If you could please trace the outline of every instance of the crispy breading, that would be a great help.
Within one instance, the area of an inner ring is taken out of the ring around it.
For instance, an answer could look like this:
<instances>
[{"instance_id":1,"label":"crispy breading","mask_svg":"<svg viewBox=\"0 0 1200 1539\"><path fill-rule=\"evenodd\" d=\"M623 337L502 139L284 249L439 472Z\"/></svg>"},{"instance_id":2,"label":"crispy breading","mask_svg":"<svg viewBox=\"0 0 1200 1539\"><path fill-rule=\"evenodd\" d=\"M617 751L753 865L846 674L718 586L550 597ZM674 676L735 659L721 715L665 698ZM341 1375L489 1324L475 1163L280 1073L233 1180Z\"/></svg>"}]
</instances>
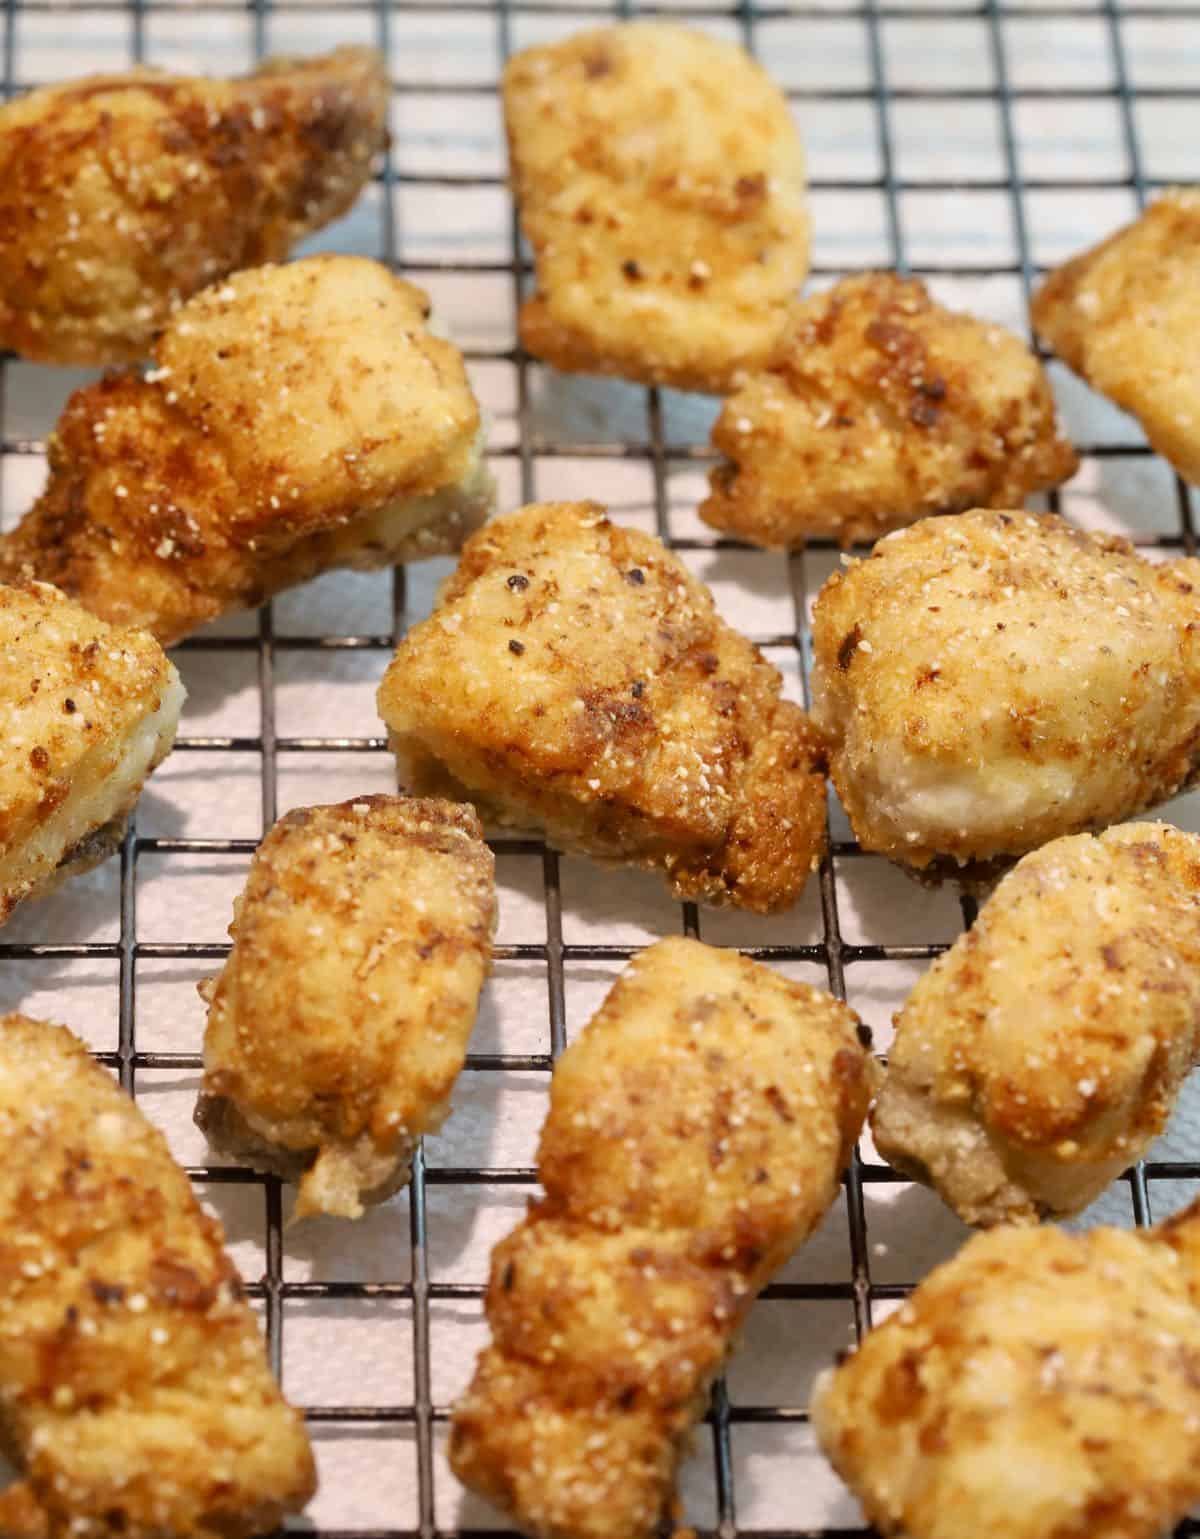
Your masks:
<instances>
[{"instance_id":1,"label":"crispy breading","mask_svg":"<svg viewBox=\"0 0 1200 1539\"><path fill-rule=\"evenodd\" d=\"M563 41L522 51L509 62L502 81L512 177L524 232L536 258L537 290L520 309L520 338L529 352L562 370L619 375L635 381L717 392L729 387L740 370L762 365L785 325L787 303L806 275L809 260L803 153L785 98L755 61L734 45L675 24L641 22L582 32Z\"/></svg>"},{"instance_id":2,"label":"crispy breading","mask_svg":"<svg viewBox=\"0 0 1200 1539\"><path fill-rule=\"evenodd\" d=\"M323 256L237 275L189 301L155 344L157 367L143 379L132 373L111 376L72 395L49 445L50 477L42 496L13 532L0 537L0 578L31 573L55 583L107 620L143 625L168 645L227 610L258 605L278 591L335 566L368 570L455 550L490 509L494 488L481 456L480 414L457 348L426 330L427 296L369 259Z\"/></svg>"},{"instance_id":3,"label":"crispy breading","mask_svg":"<svg viewBox=\"0 0 1200 1539\"><path fill-rule=\"evenodd\" d=\"M205 1040L205 1079L196 1119L219 1148L299 1182L295 1217L324 1212L354 1218L407 1182L415 1139L441 1125L464 1058L489 962L495 921L494 860L473 810L447 802L375 795L336 805L293 810L275 825L256 854L230 930L234 947L220 975L200 988L210 1005Z\"/></svg>"},{"instance_id":4,"label":"crispy breading","mask_svg":"<svg viewBox=\"0 0 1200 1539\"><path fill-rule=\"evenodd\" d=\"M1033 298L1032 313L1037 331L1077 373L1141 422L1149 442L1189 481L1200 484L1200 370L1194 340L1200 325L1200 188L1174 189L1152 204L1138 220L1053 271Z\"/></svg>"},{"instance_id":5,"label":"crispy breading","mask_svg":"<svg viewBox=\"0 0 1200 1539\"><path fill-rule=\"evenodd\" d=\"M1200 838L1163 824L1142 823L1058 839L1029 854L1004 878L974 924L923 976L898 1016L885 1081L871 1117L876 1147L892 1166L934 1186L965 1222L986 1226L1072 1216L1087 1207L1161 1132L1200 1049Z\"/></svg>"},{"instance_id":6,"label":"crispy breading","mask_svg":"<svg viewBox=\"0 0 1200 1539\"><path fill-rule=\"evenodd\" d=\"M119 845L126 820L149 773L165 758L173 743L185 692L176 669L151 637L137 630L111 628L46 584L25 583L0 589L0 924L25 898L42 896L67 875L90 869Z\"/></svg>"},{"instance_id":7,"label":"crispy breading","mask_svg":"<svg viewBox=\"0 0 1200 1539\"><path fill-rule=\"evenodd\" d=\"M652 946L630 964L588 1026L557 1062L538 1154L544 1196L493 1253L486 1307L493 1342L481 1353L473 1383L454 1409L449 1458L456 1474L539 1539L638 1539L652 1534L669 1499L686 1438L756 1294L817 1225L832 1201L863 1119L877 1071L853 1012L832 997L728 951L674 938Z\"/></svg>"},{"instance_id":8,"label":"crispy breading","mask_svg":"<svg viewBox=\"0 0 1200 1539\"><path fill-rule=\"evenodd\" d=\"M1014 858L1060 835L1106 826L1161 802L1193 781L1200 752L1200 561L1152 564L1120 538L1080 532L1056 516L980 510L929 520L884 538L870 557L829 578L814 611L813 715L829 737L831 774L860 844L913 869L976 874L985 863Z\"/></svg>"},{"instance_id":9,"label":"crispy breading","mask_svg":"<svg viewBox=\"0 0 1200 1539\"><path fill-rule=\"evenodd\" d=\"M1019 506L1029 494L1057 484L1073 474L1079 461L1058 430L1052 390L1035 355L1010 331L934 303L923 283L887 272L852 276L794 307L787 331L766 368L751 374L727 400L712 430L712 442L728 459L711 473L711 492L699 515L714 527L769 547L797 546L812 538L833 538L845 545L870 540L926 516L986 506Z\"/></svg>"},{"instance_id":10,"label":"crispy breading","mask_svg":"<svg viewBox=\"0 0 1200 1539\"><path fill-rule=\"evenodd\" d=\"M405 636L380 688L379 705L406 778L433 792L452 784L502 822L542 829L557 847L663 871L676 896L770 912L795 901L823 846L825 807L822 745L801 708L781 698L781 677L751 644L718 618L711 594L657 538L611 523L596 503L535 504L493 521L469 541L431 616Z\"/></svg>"},{"instance_id":11,"label":"crispy breading","mask_svg":"<svg viewBox=\"0 0 1200 1539\"><path fill-rule=\"evenodd\" d=\"M204 1215L161 1135L67 1029L11 1014L0 1023L0 1434L22 1478L0 1493L0 1532L25 1539L231 1539L266 1532L303 1507L315 1489L315 1471L301 1416L286 1404L269 1369L260 1333L214 1219Z\"/></svg>"},{"instance_id":12,"label":"crispy breading","mask_svg":"<svg viewBox=\"0 0 1200 1539\"><path fill-rule=\"evenodd\" d=\"M100 365L146 357L153 339L184 300L230 272L283 258L296 242L334 220L351 206L370 176L373 160L385 144L389 86L384 60L368 48L345 48L314 58L269 60L247 78L228 80L181 77L150 69L91 77L28 93L0 109L0 345L42 362Z\"/></svg>"},{"instance_id":13,"label":"crispy breading","mask_svg":"<svg viewBox=\"0 0 1200 1539\"><path fill-rule=\"evenodd\" d=\"M842 1366L818 1379L811 1414L821 1445L880 1533L912 1539L963 1539L964 1534L1017 1539L1158 1539L1200 1498L1200 1206L1154 1229L1129 1232L1105 1227L1074 1235L1051 1226L1034 1229L1003 1228L973 1237L953 1260L937 1268Z\"/></svg>"}]
</instances>

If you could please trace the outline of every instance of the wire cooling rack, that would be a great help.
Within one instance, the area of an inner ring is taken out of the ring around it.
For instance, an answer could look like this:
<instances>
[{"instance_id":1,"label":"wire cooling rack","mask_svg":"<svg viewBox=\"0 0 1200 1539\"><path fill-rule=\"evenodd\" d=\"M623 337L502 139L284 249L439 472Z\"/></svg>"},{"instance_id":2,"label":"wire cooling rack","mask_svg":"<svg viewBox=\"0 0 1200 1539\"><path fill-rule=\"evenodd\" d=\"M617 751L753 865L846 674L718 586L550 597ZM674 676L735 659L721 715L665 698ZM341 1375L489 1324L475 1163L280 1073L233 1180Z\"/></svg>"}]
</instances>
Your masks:
<instances>
[{"instance_id":1,"label":"wire cooling rack","mask_svg":"<svg viewBox=\"0 0 1200 1539\"><path fill-rule=\"evenodd\" d=\"M672 930L735 946L844 996L882 1032L915 977L973 915L948 892L925 893L857 849L835 807L830 854L796 914L767 922L670 905L650 878L598 872L527 839L496 839L502 910L496 972L447 1131L415 1158L410 1191L352 1228L324 1221L284 1232L289 1196L276 1180L213 1163L190 1123L204 1016L193 986L225 956L224 926L258 836L287 806L388 788L391 770L370 697L398 635L427 610L444 562L383 577L330 577L187 642L176 654L191 694L177 751L146 792L118 860L16 918L0 936L0 1003L69 1022L163 1127L207 1200L219 1211L263 1317L273 1363L311 1423L323 1483L311 1518L327 1538L491 1533L499 1519L460 1494L443 1460L448 1409L479 1343L487 1252L537 1186L532 1156L553 1060L637 947ZM1160 184L1200 178L1200 55L1191 41L1200 7L1189 3L877 3L597 6L565 0L421 3L9 3L3 5L2 71L5 96L58 77L141 62L233 72L266 53L373 40L391 59L394 148L357 211L308 246L377 255L425 286L464 349L492 419L492 458L506 508L539 497L591 495L670 541L803 695L810 599L839 558L826 546L784 559L714 537L695 520L712 408L666 392L550 376L516 347L514 313L529 271L505 188L496 74L512 50L608 18L662 11L746 43L788 90L810 152L818 284L860 266L897 266L925 275L938 295L1027 330L1025 304L1039 270L1131 217ZM864 1143L829 1222L756 1306L744 1351L718 1386L683 1482L688 1518L705 1533L860 1533L858 1512L816 1454L805 1410L811 1375L959 1244L964 1232L930 1195L897 1179ZM1116 527L1163 556L1196 550L1192 501L1128 422L1057 371L1054 377L1085 467L1052 505L1088 524ZM11 525L40 485L45 436L79 374L7 361L0 368L3 521ZM1091 1216L1142 1225L1200 1191L1200 1114L1183 1109L1169 1138ZM1171 814L1195 827L1186 799Z\"/></svg>"}]
</instances>

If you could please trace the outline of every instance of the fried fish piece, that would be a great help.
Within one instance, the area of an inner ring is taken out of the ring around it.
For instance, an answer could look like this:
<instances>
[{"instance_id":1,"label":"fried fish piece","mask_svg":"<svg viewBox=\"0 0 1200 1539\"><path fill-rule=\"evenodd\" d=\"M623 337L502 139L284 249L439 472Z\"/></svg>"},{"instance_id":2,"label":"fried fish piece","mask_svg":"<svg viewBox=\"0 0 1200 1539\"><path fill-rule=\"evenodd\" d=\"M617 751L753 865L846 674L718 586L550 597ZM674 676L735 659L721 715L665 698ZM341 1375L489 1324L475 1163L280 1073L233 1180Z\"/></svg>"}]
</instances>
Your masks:
<instances>
[{"instance_id":1,"label":"fried fish piece","mask_svg":"<svg viewBox=\"0 0 1200 1539\"><path fill-rule=\"evenodd\" d=\"M659 540L613 524L595 503L536 504L495 520L469 541L431 616L405 636L379 690L379 708L401 763L401 777L432 793L452 785L500 821L542 829L558 848L663 871L674 895L768 912L794 903L823 846L825 806L822 744L801 708L781 698L781 676L750 643L719 619L711 594Z\"/></svg>"},{"instance_id":2,"label":"fried fish piece","mask_svg":"<svg viewBox=\"0 0 1200 1539\"><path fill-rule=\"evenodd\" d=\"M1006 862L1060 835L1106 826L1159 803L1193 782L1200 756L1200 561L1151 564L1122 539L1079 531L1053 515L977 510L957 516L930 519L884 538L870 556L828 579L814 611L813 715L829 738L831 775L860 844L919 872L984 876L988 862Z\"/></svg>"},{"instance_id":3,"label":"fried fish piece","mask_svg":"<svg viewBox=\"0 0 1200 1539\"><path fill-rule=\"evenodd\" d=\"M458 350L426 329L427 296L367 258L322 256L238 275L192 299L155 344L157 367L144 378L126 372L85 387L71 396L49 445L50 476L43 494L14 531L0 537L0 579L29 574L51 581L99 615L114 622L143 625L167 645L228 610L256 606L278 591L336 566L367 570L455 550L490 509L494 488L482 456L480 414Z\"/></svg>"},{"instance_id":4,"label":"fried fish piece","mask_svg":"<svg viewBox=\"0 0 1200 1539\"><path fill-rule=\"evenodd\" d=\"M493 1253L486 1308L493 1341L480 1355L473 1383L454 1409L449 1456L456 1475L540 1539L638 1539L652 1534L672 1492L684 1443L756 1294L818 1224L836 1195L870 1097L877 1071L853 1012L830 996L738 955L679 938L652 945L628 966L591 1022L557 1062L538 1154L544 1196Z\"/></svg>"},{"instance_id":5,"label":"fried fish piece","mask_svg":"<svg viewBox=\"0 0 1200 1539\"><path fill-rule=\"evenodd\" d=\"M1131 1232L1106 1227L1075 1235L1050 1226L1033 1229L1004 1227L972 1238L953 1260L937 1268L843 1365L818 1379L811 1415L822 1447L879 1532L911 1539L960 1539L967 1533L995 1539L1154 1539L1168 1532L1200 1497L1200 1204L1156 1228Z\"/></svg>"},{"instance_id":6,"label":"fried fish piece","mask_svg":"<svg viewBox=\"0 0 1200 1539\"><path fill-rule=\"evenodd\" d=\"M15 1015L0 1018L0 1432L20 1481L0 1492L0 1530L16 1539L236 1539L273 1530L287 1513L298 1513L316 1489L314 1465L300 1414L285 1403L268 1365L260 1332L224 1246L221 1226L203 1212L161 1135L67 1029Z\"/></svg>"},{"instance_id":7,"label":"fried fish piece","mask_svg":"<svg viewBox=\"0 0 1200 1539\"><path fill-rule=\"evenodd\" d=\"M762 366L786 323L787 306L809 267L804 156L784 95L741 48L675 24L639 22L592 30L517 54L504 71L503 94L515 197L536 264L537 290L520 309L520 338L530 353L562 370L615 375L645 383L716 392L729 388L740 370Z\"/></svg>"},{"instance_id":8,"label":"fried fish piece","mask_svg":"<svg viewBox=\"0 0 1200 1539\"><path fill-rule=\"evenodd\" d=\"M787 331L766 368L751 374L727 400L712 430L712 442L728 459L710 473L711 493L699 515L716 528L767 547L793 547L814 538L833 538L843 545L869 540L930 515L987 506L1018 506L1030 495L1071 477L1079 461L1059 432L1051 387L1037 358L1017 337L997 325L949 310L932 300L924 284L889 272L849 276L826 291L794 306Z\"/></svg>"},{"instance_id":9,"label":"fried fish piece","mask_svg":"<svg viewBox=\"0 0 1200 1539\"><path fill-rule=\"evenodd\" d=\"M1059 356L1091 385L1139 420L1151 445L1189 481L1200 484L1200 366L1194 340L1200 325L1200 187L1172 190L1150 206L1137 221L1052 272L1033 299L1032 312L1036 329Z\"/></svg>"},{"instance_id":10,"label":"fried fish piece","mask_svg":"<svg viewBox=\"0 0 1200 1539\"><path fill-rule=\"evenodd\" d=\"M208 1003L204 1088L195 1117L217 1148L299 1183L296 1218L324 1212L354 1219L406 1183L416 1138L439 1127L449 1109L449 1094L462 1067L490 957L495 918L494 861L473 810L444 801L378 796L292 811L275 824L256 854L230 930L234 947L220 975L200 988Z\"/></svg>"},{"instance_id":11,"label":"fried fish piece","mask_svg":"<svg viewBox=\"0 0 1200 1539\"><path fill-rule=\"evenodd\" d=\"M44 583L0 586L0 924L22 900L46 895L66 877L91 869L119 847L127 818L149 773L166 757L174 741L185 692L176 669L151 637L136 630L111 628Z\"/></svg>"},{"instance_id":12,"label":"fried fish piece","mask_svg":"<svg viewBox=\"0 0 1200 1539\"><path fill-rule=\"evenodd\" d=\"M1141 823L1055 840L1023 859L1002 881L972 926L922 977L897 1018L886 1078L871 1116L875 1145L891 1166L933 1186L965 1222L985 1226L1070 1217L1086 1208L1161 1132L1200 1049L1200 838L1163 824Z\"/></svg>"},{"instance_id":13,"label":"fried fish piece","mask_svg":"<svg viewBox=\"0 0 1200 1539\"><path fill-rule=\"evenodd\" d=\"M102 365L141 359L182 301L231 272L284 258L295 243L341 216L357 199L385 142L389 87L384 60L372 50L350 47L309 59L270 59L249 77L231 80L188 78L150 69L95 76L31 92L0 108L0 345L42 362Z\"/></svg>"}]
</instances>

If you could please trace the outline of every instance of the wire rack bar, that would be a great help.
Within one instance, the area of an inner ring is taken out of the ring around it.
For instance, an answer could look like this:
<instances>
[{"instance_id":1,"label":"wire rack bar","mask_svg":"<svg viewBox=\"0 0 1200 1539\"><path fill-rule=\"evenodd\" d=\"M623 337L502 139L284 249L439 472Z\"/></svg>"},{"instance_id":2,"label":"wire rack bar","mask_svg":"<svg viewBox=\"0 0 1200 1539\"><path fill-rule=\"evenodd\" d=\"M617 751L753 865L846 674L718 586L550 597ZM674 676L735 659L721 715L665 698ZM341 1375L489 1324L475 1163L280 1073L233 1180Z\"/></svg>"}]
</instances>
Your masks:
<instances>
[{"instance_id":1,"label":"wire rack bar","mask_svg":"<svg viewBox=\"0 0 1200 1539\"><path fill-rule=\"evenodd\" d=\"M211 15L256 15L263 10L276 14L313 14L311 0L241 0L3 0L14 9L32 15L79 14L129 16L135 5L147 16L195 14L200 6ZM682 13L677 6L649 4L606 6L602 3L575 4L572 0L510 0L511 13L586 18L621 14L676 17ZM840 4L754 5L755 20L764 21L866 16L867 4ZM964 4L879 6L878 15L883 19L931 18L952 23L986 15L986 0ZM1000 8L1001 16L1048 18L1072 20L1106 14L1105 0L1077 4L1009 4ZM494 13L494 0L420 0L421 13L454 15ZM1129 13L1139 18L1175 20L1200 17L1200 5L1148 3L1129 7ZM737 3L715 5L702 0L687 5L685 14L700 19L742 19L744 5ZM320 11L351 15L376 13L384 0L321 0ZM393 10L406 8L401 0L391 0Z\"/></svg>"}]
</instances>

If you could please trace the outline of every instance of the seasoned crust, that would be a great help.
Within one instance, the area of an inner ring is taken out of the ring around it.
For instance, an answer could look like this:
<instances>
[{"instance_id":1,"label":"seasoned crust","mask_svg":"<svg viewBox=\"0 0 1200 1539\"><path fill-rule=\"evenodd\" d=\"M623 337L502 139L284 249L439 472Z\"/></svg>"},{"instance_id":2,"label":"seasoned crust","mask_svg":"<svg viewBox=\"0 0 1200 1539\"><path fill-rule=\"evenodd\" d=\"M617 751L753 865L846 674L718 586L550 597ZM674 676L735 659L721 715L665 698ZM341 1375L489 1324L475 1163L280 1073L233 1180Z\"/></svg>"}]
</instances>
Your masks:
<instances>
[{"instance_id":1,"label":"seasoned crust","mask_svg":"<svg viewBox=\"0 0 1200 1539\"><path fill-rule=\"evenodd\" d=\"M803 153L786 99L743 49L674 24L641 22L583 32L563 41L522 51L508 63L502 85L514 191L536 264L537 292L521 307L520 334L527 351L563 370L617 375L640 382L719 392L729 387L739 370L763 364L785 323L787 302L804 280L809 260Z\"/></svg>"},{"instance_id":2,"label":"seasoned crust","mask_svg":"<svg viewBox=\"0 0 1200 1539\"><path fill-rule=\"evenodd\" d=\"M769 547L795 546L815 537L865 542L929 515L989 506L1020 506L1028 495L1068 479L1078 466L1074 451L1058 431L1054 400L1040 363L1020 340L1002 328L936 304L921 281L874 272L844 279L822 294L794 305L787 330L767 367L750 375L727 400L712 430L712 442L728 459L711 473L711 495L700 507L700 517L715 527Z\"/></svg>"},{"instance_id":3,"label":"seasoned crust","mask_svg":"<svg viewBox=\"0 0 1200 1539\"><path fill-rule=\"evenodd\" d=\"M1032 313L1037 331L1065 361L1092 386L1139 419L1150 443L1190 482L1200 483L1200 373L1193 341L1200 326L1200 187L1170 190L1131 224L1053 271L1033 298Z\"/></svg>"},{"instance_id":4,"label":"seasoned crust","mask_svg":"<svg viewBox=\"0 0 1200 1539\"><path fill-rule=\"evenodd\" d=\"M233 1539L269 1531L303 1506L315 1490L315 1472L301 1416L284 1403L266 1360L261 1334L224 1247L221 1226L201 1209L161 1135L66 1029L10 1014L0 1022L0 1433L19 1468L20 1482L0 1492L0 1531L49 1539Z\"/></svg>"},{"instance_id":5,"label":"seasoned crust","mask_svg":"<svg viewBox=\"0 0 1200 1539\"><path fill-rule=\"evenodd\" d=\"M0 577L32 573L55 583L105 619L142 625L168 644L229 609L249 607L332 566L368 569L455 550L490 507L493 487L480 458L480 415L458 350L426 329L428 297L377 263L350 256L323 256L239 274L193 298L155 343L156 368L143 379L131 373L110 376L73 394L49 443L50 478L42 496L14 531L0 538Z\"/></svg>"},{"instance_id":6,"label":"seasoned crust","mask_svg":"<svg viewBox=\"0 0 1200 1539\"><path fill-rule=\"evenodd\" d=\"M190 79L148 69L86 79L31 92L0 109L0 344L42 362L102 365L140 359L181 302L227 273L284 258L294 243L345 213L368 180L374 158L386 143L388 80L383 58L367 48L343 48L324 56L267 61L251 76L234 80Z\"/></svg>"},{"instance_id":7,"label":"seasoned crust","mask_svg":"<svg viewBox=\"0 0 1200 1539\"><path fill-rule=\"evenodd\" d=\"M45 895L66 875L88 870L112 851L147 776L170 751L185 693L177 672L152 637L135 630L115 630L45 584L25 583L0 589L0 923L26 898Z\"/></svg>"},{"instance_id":8,"label":"seasoned crust","mask_svg":"<svg viewBox=\"0 0 1200 1539\"><path fill-rule=\"evenodd\" d=\"M853 562L824 585L814 610L813 715L829 739L831 776L861 845L911 868L932 872L1019 856L1060 835L1103 827L1161 802L1192 782L1200 753L1200 563L1190 560L1153 565L1120 538L1080 532L1053 515L975 510L958 516L930 519L884 538L868 560Z\"/></svg>"},{"instance_id":9,"label":"seasoned crust","mask_svg":"<svg viewBox=\"0 0 1200 1539\"><path fill-rule=\"evenodd\" d=\"M544 1196L493 1253L486 1308L493 1338L453 1416L449 1456L456 1475L541 1539L635 1539L652 1534L671 1492L684 1441L757 1292L817 1225L834 1198L873 1087L877 1066L861 1045L854 1013L831 997L733 953L674 938L655 944L631 963L585 1030L557 1062L538 1154Z\"/></svg>"},{"instance_id":10,"label":"seasoned crust","mask_svg":"<svg viewBox=\"0 0 1200 1539\"><path fill-rule=\"evenodd\" d=\"M423 789L446 791L447 776L503 821L541 828L561 848L663 871L675 895L771 912L795 901L822 848L825 810L822 744L800 708L780 698L781 677L759 652L718 617L711 595L657 539L611 523L597 504L537 504L495 520L468 542L433 614L404 637L379 691L379 707L406 776Z\"/></svg>"},{"instance_id":11,"label":"seasoned crust","mask_svg":"<svg viewBox=\"0 0 1200 1539\"><path fill-rule=\"evenodd\" d=\"M1004 1539L1149 1539L1168 1533L1200 1497L1200 1251L1197 1207L1154 1229L1129 1232L1105 1227L1074 1235L1055 1228L1001 1229L973 1237L953 1260L937 1268L841 1367L819 1378L811 1414L820 1444L879 1532L912 1539L961 1539L965 1533Z\"/></svg>"},{"instance_id":12,"label":"seasoned crust","mask_svg":"<svg viewBox=\"0 0 1200 1539\"><path fill-rule=\"evenodd\" d=\"M965 1222L986 1225L1068 1217L1086 1208L1161 1133L1200 1045L1200 838L1162 824L1133 824L1053 841L1025 857L1001 883L968 932L924 974L897 1018L886 1078L871 1118L876 1148L890 1164L933 1185Z\"/></svg>"},{"instance_id":13,"label":"seasoned crust","mask_svg":"<svg viewBox=\"0 0 1200 1539\"><path fill-rule=\"evenodd\" d=\"M440 1125L464 1058L490 956L495 917L494 863L473 810L442 801L369 796L340 804L294 810L279 821L258 848L230 930L235 945L219 977L201 987L208 1004L204 1090L196 1119L220 1149L300 1182L295 1217L323 1212L358 1218L365 1202L380 1201L405 1183L416 1138Z\"/></svg>"}]
</instances>

